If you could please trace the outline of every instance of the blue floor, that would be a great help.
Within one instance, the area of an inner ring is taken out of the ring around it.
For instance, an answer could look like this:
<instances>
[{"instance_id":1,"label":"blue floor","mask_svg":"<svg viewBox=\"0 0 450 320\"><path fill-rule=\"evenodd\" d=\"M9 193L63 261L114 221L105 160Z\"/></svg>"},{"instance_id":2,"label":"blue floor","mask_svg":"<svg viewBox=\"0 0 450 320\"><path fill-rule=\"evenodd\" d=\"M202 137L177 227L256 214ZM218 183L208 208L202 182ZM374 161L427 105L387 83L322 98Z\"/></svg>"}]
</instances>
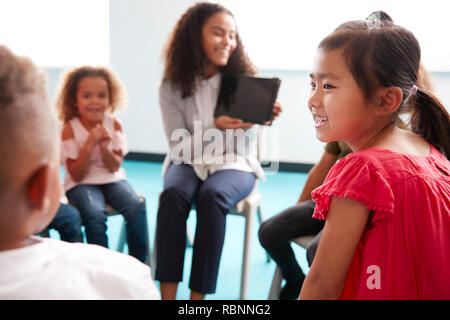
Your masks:
<instances>
[{"instance_id":1,"label":"blue floor","mask_svg":"<svg viewBox=\"0 0 450 320\"><path fill-rule=\"evenodd\" d=\"M244 227L244 221L242 217L229 215L227 219L227 223L225 241L219 273L216 294L207 295L206 299L229 300L239 299L240 289L240 279L242 262ZM262 195L262 209L265 220L297 202L306 179L307 174L280 172L276 174L268 175L266 181L260 181L259 190ZM127 173L128 180L135 190L146 197L147 205L147 213L151 244L153 243L156 221L158 195L162 189L161 164L159 163L132 161L125 161L123 165ZM248 299L263 300L267 299L275 267L274 261L267 262L265 252L260 245L257 237L258 225L257 219L254 220L252 241L250 275L248 295ZM177 299L189 299L190 290L188 286L192 253L192 249L187 247L186 252L184 270L184 277L178 288ZM119 215L108 218L108 229L109 245L113 250L117 246L122 219ZM307 273L308 268L304 249L294 245L294 250L302 268ZM191 211L187 226L193 235L195 232L195 212ZM56 236L52 230L52 236Z\"/></svg>"}]
</instances>

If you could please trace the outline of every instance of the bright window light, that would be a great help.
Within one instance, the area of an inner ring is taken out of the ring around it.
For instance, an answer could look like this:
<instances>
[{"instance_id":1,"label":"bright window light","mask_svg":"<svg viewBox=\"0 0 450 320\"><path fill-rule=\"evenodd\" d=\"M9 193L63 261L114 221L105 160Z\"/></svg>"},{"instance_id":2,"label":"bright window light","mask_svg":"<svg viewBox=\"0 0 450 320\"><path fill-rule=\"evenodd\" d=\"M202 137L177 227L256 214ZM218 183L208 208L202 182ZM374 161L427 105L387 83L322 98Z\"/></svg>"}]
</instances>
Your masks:
<instances>
[{"instance_id":1,"label":"bright window light","mask_svg":"<svg viewBox=\"0 0 450 320\"><path fill-rule=\"evenodd\" d=\"M34 62L42 67L65 67L83 64L109 64L109 0L0 0L0 44L6 45L16 54L30 57Z\"/></svg>"},{"instance_id":2,"label":"bright window light","mask_svg":"<svg viewBox=\"0 0 450 320\"><path fill-rule=\"evenodd\" d=\"M316 49L320 41L341 23L350 20L364 19L373 11L382 10L388 13L393 19L395 23L404 27L413 32L419 41L422 51L422 60L425 66L431 71L450 71L450 42L445 37L450 25L446 0L430 0L426 2L417 0L384 0L370 1L352 0L338 1L330 0L314 1L286 0L222 0L221 3L232 11L236 18L239 30L247 50L250 56L260 69L305 70L310 70L314 59Z\"/></svg>"}]
</instances>

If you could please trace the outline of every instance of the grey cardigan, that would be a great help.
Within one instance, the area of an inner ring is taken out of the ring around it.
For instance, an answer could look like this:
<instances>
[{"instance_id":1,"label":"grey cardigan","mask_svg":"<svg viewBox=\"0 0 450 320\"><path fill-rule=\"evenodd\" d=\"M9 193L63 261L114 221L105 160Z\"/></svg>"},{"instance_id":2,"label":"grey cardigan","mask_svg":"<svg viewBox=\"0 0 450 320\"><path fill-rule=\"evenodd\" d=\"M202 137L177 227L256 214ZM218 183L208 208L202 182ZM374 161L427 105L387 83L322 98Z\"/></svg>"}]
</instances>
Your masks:
<instances>
[{"instance_id":1,"label":"grey cardigan","mask_svg":"<svg viewBox=\"0 0 450 320\"><path fill-rule=\"evenodd\" d=\"M170 150L164 161L162 171L163 177L171 162L181 162L191 164L199 177L204 180L208 173L225 169L235 169L253 172L259 178L264 178L264 172L257 158L257 124L246 130L218 130L213 123L208 127L203 127L201 116L193 94L183 100L180 89L174 89L168 80L161 84L159 91L159 101L163 123ZM204 163L209 160L217 162L217 157L210 158L207 150L211 151L212 143L220 146L220 141L215 140L221 139L223 148L216 148L214 155L224 158L223 164L218 163L212 164ZM184 149L182 159L177 154ZM214 140L209 137L210 132L214 135ZM231 135L241 136L240 140Z\"/></svg>"}]
</instances>

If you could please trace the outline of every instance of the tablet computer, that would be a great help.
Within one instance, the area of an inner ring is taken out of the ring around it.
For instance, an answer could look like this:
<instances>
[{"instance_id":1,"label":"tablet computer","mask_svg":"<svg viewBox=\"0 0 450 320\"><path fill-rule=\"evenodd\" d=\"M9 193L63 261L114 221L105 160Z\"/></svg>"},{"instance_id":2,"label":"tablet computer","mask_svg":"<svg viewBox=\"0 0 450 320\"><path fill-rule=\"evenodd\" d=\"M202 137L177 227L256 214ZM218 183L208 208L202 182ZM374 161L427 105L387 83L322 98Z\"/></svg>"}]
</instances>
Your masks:
<instances>
[{"instance_id":1,"label":"tablet computer","mask_svg":"<svg viewBox=\"0 0 450 320\"><path fill-rule=\"evenodd\" d=\"M227 75L223 75L214 116L216 118L222 115L226 115L230 117L242 119L245 122L261 124L271 123L272 118L273 106L278 94L279 87L282 81L277 78L266 78L243 76Z\"/></svg>"}]
</instances>

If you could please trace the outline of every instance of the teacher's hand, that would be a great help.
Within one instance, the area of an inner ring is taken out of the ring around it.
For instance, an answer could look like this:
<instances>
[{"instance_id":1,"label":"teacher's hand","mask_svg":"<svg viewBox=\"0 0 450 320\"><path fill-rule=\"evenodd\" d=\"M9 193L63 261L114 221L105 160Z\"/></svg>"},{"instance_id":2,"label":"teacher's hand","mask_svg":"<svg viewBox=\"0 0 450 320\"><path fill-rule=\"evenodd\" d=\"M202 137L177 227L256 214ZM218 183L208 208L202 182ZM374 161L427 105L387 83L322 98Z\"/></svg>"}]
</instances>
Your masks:
<instances>
[{"instance_id":1,"label":"teacher's hand","mask_svg":"<svg viewBox=\"0 0 450 320\"><path fill-rule=\"evenodd\" d=\"M280 114L280 113L284 111L283 110L280 102L279 101L275 101L273 109L272 117L272 121L276 119Z\"/></svg>"},{"instance_id":2,"label":"teacher's hand","mask_svg":"<svg viewBox=\"0 0 450 320\"><path fill-rule=\"evenodd\" d=\"M272 116L272 120L265 123L265 125L270 125L272 121L276 119L280 114L283 110L281 105L279 101L275 101L273 107Z\"/></svg>"},{"instance_id":3,"label":"teacher's hand","mask_svg":"<svg viewBox=\"0 0 450 320\"><path fill-rule=\"evenodd\" d=\"M246 129L252 126L253 124L254 123L247 122L243 122L243 120L241 119L236 118L232 118L228 116L222 115L217 118L214 123L216 127L217 128L222 130L229 129Z\"/></svg>"}]
</instances>

